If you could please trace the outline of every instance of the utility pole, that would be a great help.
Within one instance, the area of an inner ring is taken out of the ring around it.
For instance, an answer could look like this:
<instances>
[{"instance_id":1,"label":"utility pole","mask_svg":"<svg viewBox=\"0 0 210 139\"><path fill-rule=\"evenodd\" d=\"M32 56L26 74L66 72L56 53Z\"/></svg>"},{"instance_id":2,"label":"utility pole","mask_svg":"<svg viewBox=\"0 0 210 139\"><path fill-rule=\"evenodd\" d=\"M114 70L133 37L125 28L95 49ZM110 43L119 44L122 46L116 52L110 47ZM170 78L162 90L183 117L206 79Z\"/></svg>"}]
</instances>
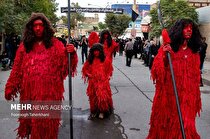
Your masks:
<instances>
[{"instance_id":1,"label":"utility pole","mask_svg":"<svg viewBox=\"0 0 210 139\"><path fill-rule=\"evenodd\" d=\"M131 35L133 39L134 37L135 39L136 35L135 22L134 20L132 23ZM137 8L136 4L136 0L134 0L133 7L132 8L135 12Z\"/></svg>"},{"instance_id":2,"label":"utility pole","mask_svg":"<svg viewBox=\"0 0 210 139\"><path fill-rule=\"evenodd\" d=\"M71 61L70 63L71 59L71 55L72 54L68 53L68 62L69 66L68 70L69 74L68 72L69 82L68 81L69 85L69 101L70 109L69 113L70 127L70 139L73 139L73 105L72 100L73 102L72 95L72 74L70 66L71 66ZM68 43L71 43L71 38L69 37L71 37L70 22L70 7L71 9L70 4L70 0L68 0Z\"/></svg>"}]
</instances>

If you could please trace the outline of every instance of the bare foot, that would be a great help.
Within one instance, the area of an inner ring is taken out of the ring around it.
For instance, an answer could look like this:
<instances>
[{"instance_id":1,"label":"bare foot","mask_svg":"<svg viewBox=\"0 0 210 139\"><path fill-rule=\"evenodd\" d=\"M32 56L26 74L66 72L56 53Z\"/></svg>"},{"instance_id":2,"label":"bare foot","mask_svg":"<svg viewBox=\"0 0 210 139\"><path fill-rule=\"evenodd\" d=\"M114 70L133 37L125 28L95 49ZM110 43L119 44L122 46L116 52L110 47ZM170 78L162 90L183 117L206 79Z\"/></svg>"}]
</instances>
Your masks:
<instances>
[{"instance_id":1,"label":"bare foot","mask_svg":"<svg viewBox=\"0 0 210 139\"><path fill-rule=\"evenodd\" d=\"M100 113L99 116L100 119L104 119L104 114L102 113Z\"/></svg>"}]
</instances>

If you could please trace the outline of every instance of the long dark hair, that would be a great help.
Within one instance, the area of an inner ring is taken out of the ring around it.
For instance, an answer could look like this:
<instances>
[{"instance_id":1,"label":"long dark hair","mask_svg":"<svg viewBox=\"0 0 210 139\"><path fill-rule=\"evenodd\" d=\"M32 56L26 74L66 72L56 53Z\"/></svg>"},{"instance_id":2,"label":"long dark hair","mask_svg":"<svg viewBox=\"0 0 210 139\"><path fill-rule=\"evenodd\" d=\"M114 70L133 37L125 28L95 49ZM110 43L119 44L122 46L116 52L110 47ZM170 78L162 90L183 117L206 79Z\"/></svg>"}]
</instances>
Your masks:
<instances>
[{"instance_id":1,"label":"long dark hair","mask_svg":"<svg viewBox=\"0 0 210 139\"><path fill-rule=\"evenodd\" d=\"M44 24L43 41L46 48L50 48L52 45L52 40L51 40L54 35L54 31L51 25L49 20L47 18L43 13L32 13L31 17L30 18L26 24L25 27L24 31L23 38L24 47L26 48L26 52L28 53L32 50L33 46L36 41L36 37L34 32L33 29L33 23L34 21L39 19L42 20L43 24Z\"/></svg>"},{"instance_id":2,"label":"long dark hair","mask_svg":"<svg viewBox=\"0 0 210 139\"><path fill-rule=\"evenodd\" d=\"M97 43L93 44L93 45L89 51L88 60L89 63L92 64L94 59L94 51L98 50L99 52L99 58L101 62L104 62L105 58L103 47L103 45L99 43Z\"/></svg>"},{"instance_id":3,"label":"long dark hair","mask_svg":"<svg viewBox=\"0 0 210 139\"><path fill-rule=\"evenodd\" d=\"M189 39L187 44L188 46L192 51L194 53L198 52L201 45L202 45L201 36L200 32L198 28L198 25L194 23L191 19L181 19L177 21L174 26L173 25L169 31L169 35L171 40L171 46L174 52L176 52L178 51L180 46L184 43L184 38L182 32L185 26L186 25L191 24L192 26L192 35L190 39Z\"/></svg>"},{"instance_id":4,"label":"long dark hair","mask_svg":"<svg viewBox=\"0 0 210 139\"><path fill-rule=\"evenodd\" d=\"M107 40L108 47L111 47L112 43L112 39L111 35L108 30L103 30L100 34L100 38L99 43L104 44L105 40L104 35L107 34L108 35Z\"/></svg>"}]
</instances>

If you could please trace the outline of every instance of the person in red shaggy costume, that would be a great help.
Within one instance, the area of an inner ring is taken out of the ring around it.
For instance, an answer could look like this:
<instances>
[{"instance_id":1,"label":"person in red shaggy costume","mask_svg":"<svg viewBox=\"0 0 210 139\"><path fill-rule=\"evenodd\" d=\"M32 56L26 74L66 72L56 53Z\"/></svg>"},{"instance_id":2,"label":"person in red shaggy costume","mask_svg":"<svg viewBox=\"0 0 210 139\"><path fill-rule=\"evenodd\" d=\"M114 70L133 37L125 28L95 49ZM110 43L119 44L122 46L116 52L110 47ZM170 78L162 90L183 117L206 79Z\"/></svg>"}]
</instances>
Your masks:
<instances>
[{"instance_id":1,"label":"person in red shaggy costume","mask_svg":"<svg viewBox=\"0 0 210 139\"><path fill-rule=\"evenodd\" d=\"M201 36L197 26L192 20L188 19L179 19L169 31L169 38L163 34L163 38L164 42L170 42L170 45L165 43L159 50L158 55L155 57L151 72L151 76L156 86L155 96L154 97L150 122L150 127L149 134L146 139L182 139L181 131L175 99L170 70L169 65L166 54L166 51L169 51L171 55L174 72L179 100L184 126L185 133L187 139L200 139L200 137L196 130L195 122L196 114L200 115L201 105L201 96L199 87L200 83L200 60L198 51L202 43L201 40Z\"/></svg>"},{"instance_id":2,"label":"person in red shaggy costume","mask_svg":"<svg viewBox=\"0 0 210 139\"><path fill-rule=\"evenodd\" d=\"M76 71L76 68L78 60L76 52L73 45L69 44L66 49L60 41L53 37L54 33L53 29L50 24L50 21L46 18L44 14L40 13L32 13L30 18L26 25L23 37L23 41L20 45L16 55L15 62L5 88L5 96L6 100L14 100L19 92L20 96L20 103L27 101L33 102L40 101L57 101L61 102L64 98L63 96L64 90L64 86L63 82L66 77L68 73L68 59L67 52L71 52L71 70L73 75ZM55 118L30 117L28 118L20 117L19 120L20 123L17 129L17 138L22 138L41 139L57 139L60 119L60 114Z\"/></svg>"},{"instance_id":3,"label":"person in red shaggy costume","mask_svg":"<svg viewBox=\"0 0 210 139\"><path fill-rule=\"evenodd\" d=\"M88 38L88 42L90 49L92 47L94 43L98 43L99 41L99 36L96 32L92 31L94 32L91 32Z\"/></svg>"},{"instance_id":4,"label":"person in red shaggy costume","mask_svg":"<svg viewBox=\"0 0 210 139\"><path fill-rule=\"evenodd\" d=\"M90 115L90 119L96 116L100 116L98 117L102 119L106 116L109 116L112 112L113 108L112 95L109 81L113 71L111 63L109 58L106 58L104 54L103 47L100 43L95 43L92 47L89 52L88 60L85 63L82 69L82 74L85 81L88 80L87 95L88 97L89 95L90 110L91 114Z\"/></svg>"},{"instance_id":5,"label":"person in red shaggy costume","mask_svg":"<svg viewBox=\"0 0 210 139\"><path fill-rule=\"evenodd\" d=\"M119 47L118 43L117 43L113 40L109 31L107 30L103 30L100 34L100 38L99 43L103 44L105 56L111 60L112 63L112 61L114 52L118 51L118 45Z\"/></svg>"}]
</instances>

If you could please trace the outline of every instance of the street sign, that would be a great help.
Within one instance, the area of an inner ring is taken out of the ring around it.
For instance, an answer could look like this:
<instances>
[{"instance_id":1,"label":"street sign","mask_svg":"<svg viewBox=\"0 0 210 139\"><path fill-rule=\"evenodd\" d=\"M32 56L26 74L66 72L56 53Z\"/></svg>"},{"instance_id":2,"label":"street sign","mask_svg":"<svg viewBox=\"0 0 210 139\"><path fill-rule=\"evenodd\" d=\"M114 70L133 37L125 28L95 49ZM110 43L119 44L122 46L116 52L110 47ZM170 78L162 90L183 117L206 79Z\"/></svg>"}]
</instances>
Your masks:
<instances>
[{"instance_id":1,"label":"street sign","mask_svg":"<svg viewBox=\"0 0 210 139\"><path fill-rule=\"evenodd\" d=\"M71 7L70 12L75 12L79 13L84 12L88 13L86 12L93 13L110 13L119 14L123 14L123 9L121 8L79 8ZM67 13L68 11L68 7L61 7L61 13Z\"/></svg>"}]
</instances>

